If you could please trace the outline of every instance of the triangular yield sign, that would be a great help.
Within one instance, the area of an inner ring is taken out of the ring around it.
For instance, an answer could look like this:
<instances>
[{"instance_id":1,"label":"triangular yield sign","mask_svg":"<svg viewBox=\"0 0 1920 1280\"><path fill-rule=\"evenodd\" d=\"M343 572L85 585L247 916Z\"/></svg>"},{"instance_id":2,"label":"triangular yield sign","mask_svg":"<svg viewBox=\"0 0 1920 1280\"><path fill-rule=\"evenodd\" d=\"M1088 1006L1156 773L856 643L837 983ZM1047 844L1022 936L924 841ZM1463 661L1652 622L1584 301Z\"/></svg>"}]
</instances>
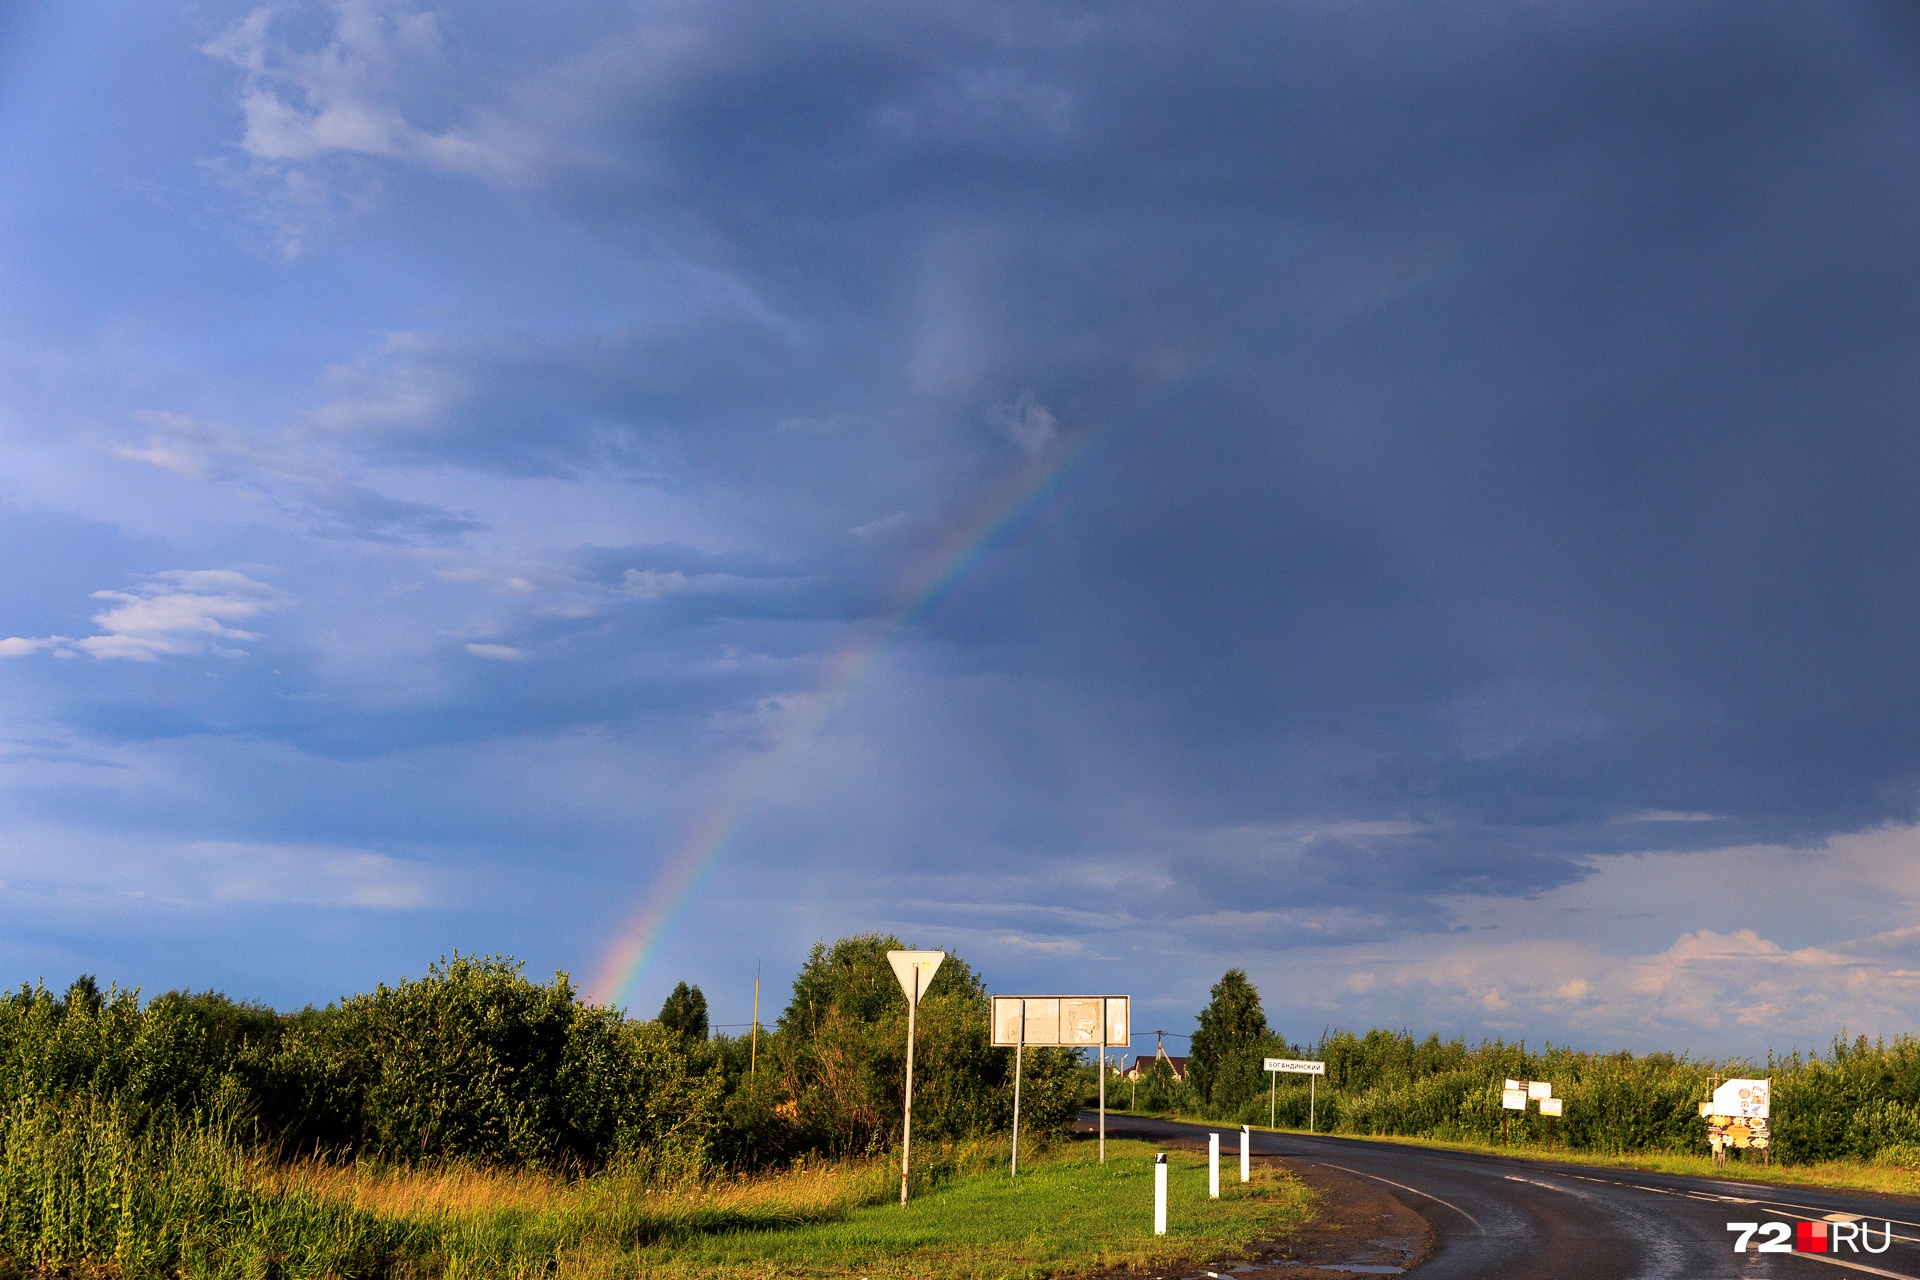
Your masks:
<instances>
[{"instance_id":1,"label":"triangular yield sign","mask_svg":"<svg viewBox=\"0 0 1920 1280\"><path fill-rule=\"evenodd\" d=\"M918 996L924 995L935 973L945 958L945 953L940 951L890 950L886 955L909 1002L917 1004ZM917 985L915 980L916 970L918 974Z\"/></svg>"}]
</instances>

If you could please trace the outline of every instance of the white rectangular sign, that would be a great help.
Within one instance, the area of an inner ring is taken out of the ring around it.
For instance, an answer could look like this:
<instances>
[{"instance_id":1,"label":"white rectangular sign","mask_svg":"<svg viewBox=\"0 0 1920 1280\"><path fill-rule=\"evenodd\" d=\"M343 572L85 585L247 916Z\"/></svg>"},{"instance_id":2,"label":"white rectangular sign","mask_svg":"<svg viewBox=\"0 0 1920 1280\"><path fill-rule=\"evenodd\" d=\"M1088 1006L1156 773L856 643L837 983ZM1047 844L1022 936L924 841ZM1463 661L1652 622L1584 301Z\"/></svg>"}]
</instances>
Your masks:
<instances>
[{"instance_id":1,"label":"white rectangular sign","mask_svg":"<svg viewBox=\"0 0 1920 1280\"><path fill-rule=\"evenodd\" d=\"M1712 1114L1738 1118L1769 1118L1770 1079L1729 1079L1714 1090L1712 1101Z\"/></svg>"},{"instance_id":2,"label":"white rectangular sign","mask_svg":"<svg viewBox=\"0 0 1920 1280\"><path fill-rule=\"evenodd\" d=\"M1306 1074L1322 1076L1326 1075L1326 1064L1322 1061L1266 1058L1264 1069L1269 1072L1276 1072Z\"/></svg>"},{"instance_id":3,"label":"white rectangular sign","mask_svg":"<svg viewBox=\"0 0 1920 1280\"><path fill-rule=\"evenodd\" d=\"M1549 1082L1529 1081L1526 1087L1529 1100L1543 1100L1551 1097L1551 1086Z\"/></svg>"},{"instance_id":4,"label":"white rectangular sign","mask_svg":"<svg viewBox=\"0 0 1920 1280\"><path fill-rule=\"evenodd\" d=\"M1020 1044L1073 1047L1098 1047L1104 1042L1108 1047L1126 1047L1130 1040L1130 998L1126 996L994 996L992 1002L992 1044L1009 1048Z\"/></svg>"},{"instance_id":5,"label":"white rectangular sign","mask_svg":"<svg viewBox=\"0 0 1920 1280\"><path fill-rule=\"evenodd\" d=\"M1549 1097L1540 1099L1540 1113L1545 1116L1557 1117L1563 1115L1563 1100Z\"/></svg>"},{"instance_id":6,"label":"white rectangular sign","mask_svg":"<svg viewBox=\"0 0 1920 1280\"><path fill-rule=\"evenodd\" d=\"M1526 1091L1518 1088L1504 1089L1502 1095L1502 1105L1504 1109L1525 1111L1528 1101Z\"/></svg>"}]
</instances>

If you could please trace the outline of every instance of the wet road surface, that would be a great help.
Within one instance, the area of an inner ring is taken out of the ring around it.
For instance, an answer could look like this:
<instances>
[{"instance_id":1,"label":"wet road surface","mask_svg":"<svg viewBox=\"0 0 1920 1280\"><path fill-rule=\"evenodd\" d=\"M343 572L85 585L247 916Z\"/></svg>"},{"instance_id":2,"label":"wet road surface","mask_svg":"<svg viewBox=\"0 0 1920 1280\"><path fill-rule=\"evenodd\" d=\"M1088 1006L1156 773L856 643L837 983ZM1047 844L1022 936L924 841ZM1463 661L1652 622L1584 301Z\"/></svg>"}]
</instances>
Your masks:
<instances>
[{"instance_id":1,"label":"wet road surface","mask_svg":"<svg viewBox=\"0 0 1920 1280\"><path fill-rule=\"evenodd\" d=\"M1422 1280L1832 1280L1869 1275L1920 1278L1920 1200L1847 1192L1608 1169L1415 1147L1357 1139L1255 1132L1252 1152L1280 1156L1295 1165L1316 1164L1376 1182L1426 1219L1434 1234L1432 1253L1415 1270ZM1746 1254L1736 1254L1728 1222L1833 1222L1858 1218L1870 1223L1876 1248L1890 1220L1893 1240L1885 1253L1843 1250L1829 1254L1758 1252L1759 1235L1748 1241ZM1221 1133L1223 1178L1237 1177L1238 1128L1110 1115L1108 1135L1203 1143L1209 1131Z\"/></svg>"}]
</instances>

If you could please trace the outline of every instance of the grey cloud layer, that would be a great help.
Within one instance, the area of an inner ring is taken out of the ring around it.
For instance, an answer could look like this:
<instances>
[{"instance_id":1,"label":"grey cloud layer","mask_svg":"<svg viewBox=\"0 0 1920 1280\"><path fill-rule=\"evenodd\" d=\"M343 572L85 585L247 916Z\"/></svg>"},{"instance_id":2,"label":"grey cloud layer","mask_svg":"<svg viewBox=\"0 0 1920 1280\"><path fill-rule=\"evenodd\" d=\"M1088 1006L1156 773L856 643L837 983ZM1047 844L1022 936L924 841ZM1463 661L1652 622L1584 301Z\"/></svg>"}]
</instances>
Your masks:
<instances>
[{"instance_id":1,"label":"grey cloud layer","mask_svg":"<svg viewBox=\"0 0 1920 1280\"><path fill-rule=\"evenodd\" d=\"M234 14L198 40L230 97L219 157L304 273L446 239L463 247L334 324L293 411L131 392L118 464L248 512L219 554L118 546L5 628L52 719L105 743L260 738L343 771L497 750L536 761L603 738L647 763L548 847L526 823L527 862L617 872L634 890L716 774L771 750L847 649L897 612L899 585L1001 485L1073 458L1072 478L931 616L914 618L771 774L735 855L841 911L872 876L920 916L1034 956L1092 955L1130 929L1212 965L1228 935L1271 953L1460 939L1463 901L1558 902L1640 851L1793 846L1913 817L1916 798L1920 409L1920 109L1914 21L1896 7L1568 6L730 5L427 9L359 1ZM208 677L178 651L141 665L55 662L51 639L84 634L89 592L119 581L149 610L170 565L269 564L289 603L245 620L245 655ZM296 823L168 834L237 849L374 850L378 815L459 849L492 848L473 813L409 814L397 790L351 830L329 830L282 780ZM1635 944L1677 972L1733 964L1836 973L1811 940L1700 918ZM1518 998L1447 977L1464 1009Z\"/></svg>"},{"instance_id":2,"label":"grey cloud layer","mask_svg":"<svg viewBox=\"0 0 1920 1280\"><path fill-rule=\"evenodd\" d=\"M1433 893L1534 891L1584 874L1585 859L1646 837L1607 822L1634 810L1702 810L1727 821L1661 840L1803 837L1910 812L1919 758L1905 731L1920 703L1904 654L1920 620L1907 600L1920 514L1913 495L1917 259L1905 219L1915 185L1912 89L1883 43L1888 15L1649 7L1588 16L1499 6L1387 20L1380 11L1227 8L1200 20L1158 9L926 9L907 19L858 6L699 8L651 21L527 81L555 94L519 98L521 137L561 120L588 143L558 156L534 195L637 250L699 261L752 305L694 306L615 334L401 336L336 377L313 422L391 460L541 473L601 469L760 508L834 509L800 535L825 539L943 498L915 450L967 478L990 474L1021 430L1130 433L1118 456L935 636L1062 679L1081 728L1137 737L1168 807L1223 829L1302 816L1418 818L1421 836L1323 842L1289 852L1296 892L1428 916ZM1180 881L1204 899L1237 893L1237 865L1272 866L1257 844L1224 860L1178 855ZM854 436L767 428L836 416L885 424ZM805 550L853 574L888 571L824 541ZM1369 868L1384 861L1403 890L1389 906ZM722 597L675 591L687 608Z\"/></svg>"}]
</instances>

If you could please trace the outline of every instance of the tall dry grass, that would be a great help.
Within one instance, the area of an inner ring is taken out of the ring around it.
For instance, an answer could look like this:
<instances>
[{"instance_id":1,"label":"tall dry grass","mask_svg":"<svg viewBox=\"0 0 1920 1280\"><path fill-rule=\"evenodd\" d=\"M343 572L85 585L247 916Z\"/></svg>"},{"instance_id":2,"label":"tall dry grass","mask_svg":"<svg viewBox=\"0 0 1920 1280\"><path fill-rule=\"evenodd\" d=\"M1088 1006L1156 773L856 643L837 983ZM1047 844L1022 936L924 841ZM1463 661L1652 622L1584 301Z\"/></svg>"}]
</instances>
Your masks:
<instances>
[{"instance_id":1,"label":"tall dry grass","mask_svg":"<svg viewBox=\"0 0 1920 1280\"><path fill-rule=\"evenodd\" d=\"M718 1233L768 1231L836 1221L898 1193L898 1168L885 1158L809 1163L775 1175L700 1178L676 1166L629 1159L588 1175L457 1164L413 1168L369 1161L345 1165L316 1160L282 1164L239 1144L218 1123L189 1123L140 1133L113 1102L88 1096L59 1107L23 1098L6 1114L0 1142L0 1274L116 1274L131 1280L166 1277L341 1277L524 1277L596 1273L649 1244ZM1000 1143L978 1142L925 1148L914 1179L922 1190L995 1164L1004 1156Z\"/></svg>"}]
</instances>

